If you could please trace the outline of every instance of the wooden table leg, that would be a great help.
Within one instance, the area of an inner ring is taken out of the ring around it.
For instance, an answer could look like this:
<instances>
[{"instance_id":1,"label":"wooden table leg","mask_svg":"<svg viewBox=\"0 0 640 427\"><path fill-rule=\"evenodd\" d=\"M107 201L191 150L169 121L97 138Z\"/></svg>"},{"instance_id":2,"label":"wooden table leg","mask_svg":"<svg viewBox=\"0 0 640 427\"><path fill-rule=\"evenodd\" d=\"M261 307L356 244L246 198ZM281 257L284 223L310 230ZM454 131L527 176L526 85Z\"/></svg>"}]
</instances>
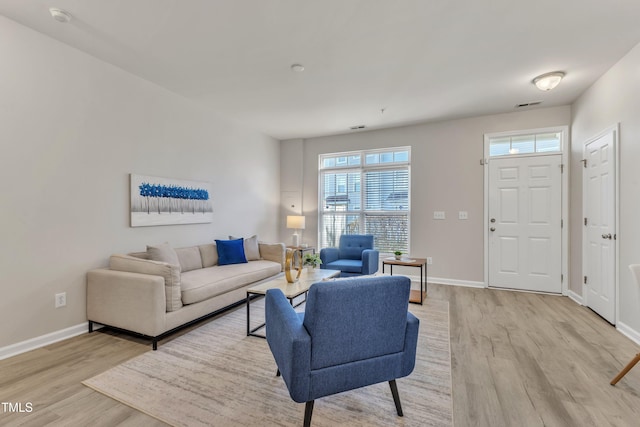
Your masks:
<instances>
[{"instance_id":1,"label":"wooden table leg","mask_svg":"<svg viewBox=\"0 0 640 427\"><path fill-rule=\"evenodd\" d=\"M612 380L610 384L614 385L632 369L640 360L640 353L638 353L635 357L635 358L630 361L624 369Z\"/></svg>"}]
</instances>

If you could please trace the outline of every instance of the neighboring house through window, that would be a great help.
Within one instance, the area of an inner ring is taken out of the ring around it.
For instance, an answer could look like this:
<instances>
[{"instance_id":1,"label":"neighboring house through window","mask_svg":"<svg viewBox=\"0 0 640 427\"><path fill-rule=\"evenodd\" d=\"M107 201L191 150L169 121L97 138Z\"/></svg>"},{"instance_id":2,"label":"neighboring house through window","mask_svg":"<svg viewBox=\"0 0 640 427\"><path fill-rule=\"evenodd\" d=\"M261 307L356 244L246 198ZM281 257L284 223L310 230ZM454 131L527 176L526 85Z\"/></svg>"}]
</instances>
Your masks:
<instances>
[{"instance_id":1,"label":"neighboring house through window","mask_svg":"<svg viewBox=\"0 0 640 427\"><path fill-rule=\"evenodd\" d=\"M405 253L409 251L410 181L410 147L398 147L389 149L369 150L319 155L319 243L321 248L337 246L341 234L374 234L374 247L383 253L390 253L399 250Z\"/></svg>"}]
</instances>

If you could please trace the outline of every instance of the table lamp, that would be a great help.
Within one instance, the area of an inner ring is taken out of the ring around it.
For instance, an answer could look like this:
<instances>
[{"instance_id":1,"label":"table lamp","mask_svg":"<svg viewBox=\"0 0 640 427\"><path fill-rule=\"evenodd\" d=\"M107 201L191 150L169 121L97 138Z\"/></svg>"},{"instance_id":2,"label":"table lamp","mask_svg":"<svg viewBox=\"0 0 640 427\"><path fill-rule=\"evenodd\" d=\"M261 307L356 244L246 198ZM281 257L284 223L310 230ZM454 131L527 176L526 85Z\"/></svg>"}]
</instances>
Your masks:
<instances>
[{"instance_id":1,"label":"table lamp","mask_svg":"<svg viewBox=\"0 0 640 427\"><path fill-rule=\"evenodd\" d=\"M293 242L293 246L298 247L299 245L299 239L298 230L305 229L305 216L288 215L287 218L286 227L290 229L296 229L292 237Z\"/></svg>"}]
</instances>

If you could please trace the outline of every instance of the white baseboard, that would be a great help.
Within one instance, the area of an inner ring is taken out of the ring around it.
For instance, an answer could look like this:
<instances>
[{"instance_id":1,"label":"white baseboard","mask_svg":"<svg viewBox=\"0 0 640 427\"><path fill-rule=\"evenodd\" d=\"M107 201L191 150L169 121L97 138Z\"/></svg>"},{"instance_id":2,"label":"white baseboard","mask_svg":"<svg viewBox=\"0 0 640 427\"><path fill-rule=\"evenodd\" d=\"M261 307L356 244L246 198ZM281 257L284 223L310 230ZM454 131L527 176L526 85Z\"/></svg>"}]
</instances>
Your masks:
<instances>
[{"instance_id":1,"label":"white baseboard","mask_svg":"<svg viewBox=\"0 0 640 427\"><path fill-rule=\"evenodd\" d=\"M478 288L486 288L484 282L473 281L454 279L441 278L433 277L429 277L428 280L429 283L448 285L457 286L471 287Z\"/></svg>"},{"instance_id":2,"label":"white baseboard","mask_svg":"<svg viewBox=\"0 0 640 427\"><path fill-rule=\"evenodd\" d=\"M583 301L583 297L580 295L571 290L568 290L567 292L567 296L575 302L580 305L584 305Z\"/></svg>"},{"instance_id":3,"label":"white baseboard","mask_svg":"<svg viewBox=\"0 0 640 427\"><path fill-rule=\"evenodd\" d=\"M638 344L640 344L640 333L629 326L621 322L617 322L616 329L621 333L629 338L633 341Z\"/></svg>"},{"instance_id":4,"label":"white baseboard","mask_svg":"<svg viewBox=\"0 0 640 427\"><path fill-rule=\"evenodd\" d=\"M30 339L14 344L0 348L0 360L4 359L51 344L89 332L88 331L88 322L80 324L44 335Z\"/></svg>"},{"instance_id":5,"label":"white baseboard","mask_svg":"<svg viewBox=\"0 0 640 427\"><path fill-rule=\"evenodd\" d=\"M485 284L482 282L471 281L454 279L441 278L435 277L427 277L427 281L428 283L448 285L459 286L471 287L478 288L486 288ZM413 275L406 275L404 276L409 277L413 284L420 284L420 277Z\"/></svg>"},{"instance_id":6,"label":"white baseboard","mask_svg":"<svg viewBox=\"0 0 640 427\"><path fill-rule=\"evenodd\" d=\"M622 322L618 321L615 326L618 331L636 343L640 345L640 333L632 328L626 324ZM575 302L580 305L584 305L584 300L582 296L568 289L567 296Z\"/></svg>"}]
</instances>

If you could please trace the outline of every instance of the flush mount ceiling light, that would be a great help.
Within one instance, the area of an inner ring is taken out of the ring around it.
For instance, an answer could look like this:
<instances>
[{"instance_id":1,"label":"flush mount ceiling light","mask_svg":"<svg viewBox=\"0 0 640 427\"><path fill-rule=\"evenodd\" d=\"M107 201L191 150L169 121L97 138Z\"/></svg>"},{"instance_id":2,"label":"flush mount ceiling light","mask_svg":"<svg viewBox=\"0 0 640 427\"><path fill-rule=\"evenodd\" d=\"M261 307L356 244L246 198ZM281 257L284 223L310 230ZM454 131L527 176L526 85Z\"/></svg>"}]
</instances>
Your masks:
<instances>
[{"instance_id":1,"label":"flush mount ceiling light","mask_svg":"<svg viewBox=\"0 0 640 427\"><path fill-rule=\"evenodd\" d=\"M552 72L544 74L534 78L532 82L536 85L537 88L543 91L548 91L556 87L560 82L565 75L565 72L556 71L558 72Z\"/></svg>"},{"instance_id":2,"label":"flush mount ceiling light","mask_svg":"<svg viewBox=\"0 0 640 427\"><path fill-rule=\"evenodd\" d=\"M303 65L299 64L292 64L290 68L291 68L292 71L297 72L302 72L306 69L305 68Z\"/></svg>"},{"instance_id":3,"label":"flush mount ceiling light","mask_svg":"<svg viewBox=\"0 0 640 427\"><path fill-rule=\"evenodd\" d=\"M71 19L71 15L67 12L61 9L57 8L50 8L49 11L52 17L57 21L61 23L66 23L70 22Z\"/></svg>"}]
</instances>

